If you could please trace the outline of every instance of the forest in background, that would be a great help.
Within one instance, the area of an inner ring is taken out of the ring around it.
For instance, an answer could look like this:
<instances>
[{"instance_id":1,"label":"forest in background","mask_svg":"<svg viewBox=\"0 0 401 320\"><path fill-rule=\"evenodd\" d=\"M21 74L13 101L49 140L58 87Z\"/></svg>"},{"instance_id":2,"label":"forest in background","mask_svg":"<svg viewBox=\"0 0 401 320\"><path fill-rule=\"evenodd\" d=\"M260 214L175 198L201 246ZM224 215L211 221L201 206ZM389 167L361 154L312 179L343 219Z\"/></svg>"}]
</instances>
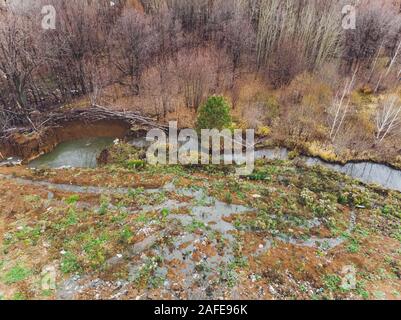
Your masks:
<instances>
[{"instance_id":1,"label":"forest in background","mask_svg":"<svg viewBox=\"0 0 401 320\"><path fill-rule=\"evenodd\" d=\"M199 106L211 95L223 95L229 99L237 126L257 129L259 134L268 136L285 144L306 145L310 153L315 153L327 160L335 160L339 154L350 158L367 150L395 158L399 155L398 143L401 119L401 109L399 80L401 73L401 25L400 4L396 1L351 1L356 7L356 29L346 31L342 26L342 8L350 1L298 0L126 0L112 1L52 0L48 1L28 1L2 6L0 18L0 128L2 132L18 126L31 126L38 130L43 124L40 117L48 111L97 104L139 111L163 121L179 119L180 127L193 126ZM56 8L56 29L43 31L41 8L50 4Z\"/></svg>"}]
</instances>

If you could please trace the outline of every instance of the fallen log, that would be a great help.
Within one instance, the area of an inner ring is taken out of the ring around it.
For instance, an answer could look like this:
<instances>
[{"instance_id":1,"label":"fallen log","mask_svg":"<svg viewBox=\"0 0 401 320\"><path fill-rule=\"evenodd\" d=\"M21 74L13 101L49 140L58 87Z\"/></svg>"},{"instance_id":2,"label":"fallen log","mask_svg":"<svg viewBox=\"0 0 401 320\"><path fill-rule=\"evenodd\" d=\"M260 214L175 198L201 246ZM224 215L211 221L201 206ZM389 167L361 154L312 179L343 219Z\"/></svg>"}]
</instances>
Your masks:
<instances>
[{"instance_id":1,"label":"fallen log","mask_svg":"<svg viewBox=\"0 0 401 320\"><path fill-rule=\"evenodd\" d=\"M77 121L90 124L95 122L102 121L113 120L124 121L128 123L132 126L139 126L145 129L157 128L165 131L169 128L166 126L161 124L152 118L144 116L136 112L128 111L118 111L98 105L93 106L88 108L74 109L62 112L52 112L37 118L35 127L39 130L43 128L59 127L64 125L66 123ZM16 133L26 133L34 131L34 128L30 127L20 127L5 130L0 133L0 139L6 139Z\"/></svg>"},{"instance_id":2,"label":"fallen log","mask_svg":"<svg viewBox=\"0 0 401 320\"><path fill-rule=\"evenodd\" d=\"M83 109L74 109L68 112L59 113L61 112L50 113L43 121L40 125L41 127L46 126L55 126L63 123L72 121L93 122L104 120L118 120L130 122L133 125L141 125L150 128L158 128L163 130L167 130L167 127L159 123L154 119L142 115L136 112L128 111L120 111L112 110L102 106L95 105L91 107Z\"/></svg>"}]
</instances>

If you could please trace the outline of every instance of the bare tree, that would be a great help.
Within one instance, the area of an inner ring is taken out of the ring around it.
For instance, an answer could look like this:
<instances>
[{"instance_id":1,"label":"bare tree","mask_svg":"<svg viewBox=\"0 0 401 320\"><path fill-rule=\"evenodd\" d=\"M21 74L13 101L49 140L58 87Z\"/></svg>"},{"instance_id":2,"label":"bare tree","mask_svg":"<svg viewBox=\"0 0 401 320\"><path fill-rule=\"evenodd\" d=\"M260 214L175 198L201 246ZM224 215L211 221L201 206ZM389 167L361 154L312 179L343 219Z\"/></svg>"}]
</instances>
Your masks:
<instances>
[{"instance_id":1,"label":"bare tree","mask_svg":"<svg viewBox=\"0 0 401 320\"><path fill-rule=\"evenodd\" d=\"M190 33L198 33L200 37L203 37L205 31L205 27L207 23L209 16L212 10L212 2L208 0L185 1L179 0L168 0L167 5L175 20L179 21L184 31Z\"/></svg>"},{"instance_id":2,"label":"bare tree","mask_svg":"<svg viewBox=\"0 0 401 320\"><path fill-rule=\"evenodd\" d=\"M348 65L349 69L352 69L356 64L360 64L369 61L379 54L382 49L393 45L390 40L390 36L394 33L394 29L398 26L399 29L399 20L393 8L376 1L369 1L358 4L358 13L356 17L356 23L358 27L355 29L347 30L345 34L345 40L343 58Z\"/></svg>"},{"instance_id":3,"label":"bare tree","mask_svg":"<svg viewBox=\"0 0 401 320\"><path fill-rule=\"evenodd\" d=\"M49 69L53 76L58 89L63 97L67 99L72 96L89 94L92 84L88 84L86 79L91 78L85 74L85 64L88 59L104 60L105 52L107 30L103 15L103 6L104 2L96 2L72 0L67 3L62 1L56 1L55 3L58 20L57 28L52 32L46 32L43 40Z\"/></svg>"},{"instance_id":4,"label":"bare tree","mask_svg":"<svg viewBox=\"0 0 401 320\"><path fill-rule=\"evenodd\" d=\"M208 94L210 94L216 85L214 75L217 69L216 63L213 59L213 55L206 49L194 50L196 51L181 52L178 54L176 73L184 94L185 103L186 107L197 110Z\"/></svg>"},{"instance_id":5,"label":"bare tree","mask_svg":"<svg viewBox=\"0 0 401 320\"><path fill-rule=\"evenodd\" d=\"M255 51L255 43L256 35L250 21L245 12L240 9L238 9L232 13L232 17L227 23L223 24L223 31L220 40L225 46L228 54L231 58L232 64L232 72L233 78L232 85L234 86L236 78L240 77L239 71L241 66L242 59L247 57L248 66L253 59L251 58Z\"/></svg>"},{"instance_id":6,"label":"bare tree","mask_svg":"<svg viewBox=\"0 0 401 320\"><path fill-rule=\"evenodd\" d=\"M381 144L385 138L391 136L396 133L400 126L401 122L401 102L397 96L390 96L380 104L377 110L376 117L376 141Z\"/></svg>"},{"instance_id":7,"label":"bare tree","mask_svg":"<svg viewBox=\"0 0 401 320\"><path fill-rule=\"evenodd\" d=\"M341 39L343 32L339 23L339 14L341 11L338 3L331 1L304 1L260 0L259 9L259 14L257 18L257 36L256 40L257 50L257 58L259 68L264 67L282 44L288 42L298 47L298 55L307 58L310 70L321 66L330 59L337 56L342 50L342 43Z\"/></svg>"},{"instance_id":8,"label":"bare tree","mask_svg":"<svg viewBox=\"0 0 401 320\"><path fill-rule=\"evenodd\" d=\"M400 41L394 53L386 70L380 77L374 91L376 93L378 90L383 79L387 77L390 73L395 63L397 58L399 55L401 51L401 41Z\"/></svg>"},{"instance_id":9,"label":"bare tree","mask_svg":"<svg viewBox=\"0 0 401 320\"><path fill-rule=\"evenodd\" d=\"M113 64L115 65L123 77L127 77L131 80L129 84L132 89L132 91L135 95L139 95L141 77L143 70L148 66L154 52L154 44L152 36L152 30L150 26L149 21L144 15L132 9L127 9L118 21L112 33L111 32L110 42L112 45L112 49L116 54L112 59ZM124 83L124 79L120 82Z\"/></svg>"},{"instance_id":10,"label":"bare tree","mask_svg":"<svg viewBox=\"0 0 401 320\"><path fill-rule=\"evenodd\" d=\"M266 110L266 106L265 102L261 101L250 101L246 106L246 107L242 109L242 117L246 122L248 128L257 129L266 123L268 119L267 120Z\"/></svg>"},{"instance_id":11,"label":"bare tree","mask_svg":"<svg viewBox=\"0 0 401 320\"><path fill-rule=\"evenodd\" d=\"M298 56L298 47L293 42L293 44L285 42L286 43L281 44L269 62L269 63L264 72L265 78L277 89L287 85L299 74L307 69L307 63L304 56Z\"/></svg>"},{"instance_id":12,"label":"bare tree","mask_svg":"<svg viewBox=\"0 0 401 320\"><path fill-rule=\"evenodd\" d=\"M10 12L0 20L0 74L2 77L2 81L6 86L8 91L2 93L9 95L1 98L4 101L9 101L8 107L14 109L13 113L22 115L24 119L29 119L29 111L32 107L28 104L28 89L33 79L34 71L40 66L43 61L38 48L38 38L32 31L36 26L34 21Z\"/></svg>"},{"instance_id":13,"label":"bare tree","mask_svg":"<svg viewBox=\"0 0 401 320\"><path fill-rule=\"evenodd\" d=\"M337 94L332 106L328 109L329 118L329 122L331 130L329 135L330 139L334 140L337 136L342 126L347 115L350 104L350 100L349 96L354 86L358 69L355 69L352 78L346 82L344 89L341 95Z\"/></svg>"},{"instance_id":14,"label":"bare tree","mask_svg":"<svg viewBox=\"0 0 401 320\"><path fill-rule=\"evenodd\" d=\"M0 105L0 132L2 132L9 127L11 121L9 113L2 107Z\"/></svg>"},{"instance_id":15,"label":"bare tree","mask_svg":"<svg viewBox=\"0 0 401 320\"><path fill-rule=\"evenodd\" d=\"M159 14L152 19L152 23L154 30L153 34L155 38L157 55L156 62L156 67L159 73L159 82L163 113L164 118L166 116L169 109L168 74L169 73L168 66L170 58L175 58L180 47L182 39L181 34L181 25L173 17L172 13L166 10L162 10Z\"/></svg>"},{"instance_id":16,"label":"bare tree","mask_svg":"<svg viewBox=\"0 0 401 320\"><path fill-rule=\"evenodd\" d=\"M111 77L109 76L110 70L103 65L99 64L97 60L90 57L85 61L85 71L84 69L85 74L86 84L90 91L88 95L92 107L99 104L102 97L103 90L106 85L108 80Z\"/></svg>"}]
</instances>

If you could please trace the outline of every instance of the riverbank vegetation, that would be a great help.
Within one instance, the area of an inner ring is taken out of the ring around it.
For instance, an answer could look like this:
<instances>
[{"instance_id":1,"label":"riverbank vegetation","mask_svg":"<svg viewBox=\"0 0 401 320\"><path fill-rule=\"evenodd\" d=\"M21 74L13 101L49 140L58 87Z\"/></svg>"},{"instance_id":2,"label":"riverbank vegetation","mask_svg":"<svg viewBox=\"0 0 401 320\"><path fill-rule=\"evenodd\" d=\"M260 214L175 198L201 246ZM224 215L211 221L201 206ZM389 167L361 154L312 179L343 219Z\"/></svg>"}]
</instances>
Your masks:
<instances>
[{"instance_id":1,"label":"riverbank vegetation","mask_svg":"<svg viewBox=\"0 0 401 320\"><path fill-rule=\"evenodd\" d=\"M180 127L195 127L197 110L212 94L223 95L230 102L232 116L237 126L257 129L261 133L269 133L269 143L284 145L329 160L345 161L355 159L370 159L397 165L400 161L398 142L399 137L400 105L399 77L401 48L399 4L395 1L365 1L356 5L356 29L342 29L342 2L312 1L237 0L229 1L121 0L117 1L45 1L56 8L56 29L42 30L41 1L22 6L8 6L1 11L0 58L0 131L22 126L38 131L44 126L43 115L50 111L98 104L113 108L138 111L163 121L178 120Z\"/></svg>"}]
</instances>

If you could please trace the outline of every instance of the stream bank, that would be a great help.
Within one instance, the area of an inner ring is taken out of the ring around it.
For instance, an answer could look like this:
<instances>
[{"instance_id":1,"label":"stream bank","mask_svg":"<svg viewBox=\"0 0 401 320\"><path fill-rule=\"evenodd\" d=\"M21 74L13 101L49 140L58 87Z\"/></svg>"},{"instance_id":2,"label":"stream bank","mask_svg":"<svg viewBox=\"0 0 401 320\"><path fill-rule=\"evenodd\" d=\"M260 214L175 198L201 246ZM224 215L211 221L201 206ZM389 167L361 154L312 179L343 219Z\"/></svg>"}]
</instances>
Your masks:
<instances>
[{"instance_id":1,"label":"stream bank","mask_svg":"<svg viewBox=\"0 0 401 320\"><path fill-rule=\"evenodd\" d=\"M3 157L16 156L23 159L23 164L27 164L32 168L61 168L65 167L92 168L97 167L97 159L101 152L111 146L116 138L123 139L135 148L144 149L147 144L144 137L146 130L137 127L137 131L133 131L129 122L118 120L102 120L93 123L71 122L60 126L47 129L38 134L25 135L21 134L16 134L3 143L0 149ZM311 156L305 151L298 152L293 149L264 147L259 143L255 152L255 159L286 160L300 160L309 166L320 165L335 171L340 172L369 184L373 183L392 190L401 191L401 171L393 166L369 161L331 162L316 156ZM9 165L18 164L13 158Z\"/></svg>"},{"instance_id":2,"label":"stream bank","mask_svg":"<svg viewBox=\"0 0 401 320\"><path fill-rule=\"evenodd\" d=\"M43 154L46 154L54 150L57 145L65 142L87 138L125 138L130 132L131 126L128 122L117 120L102 120L91 123L87 123L79 121L70 122L66 123L61 126L47 128L38 133L34 132L27 134L16 133L1 141L0 150L3 160L12 157L18 157L24 160L24 164Z\"/></svg>"}]
</instances>

